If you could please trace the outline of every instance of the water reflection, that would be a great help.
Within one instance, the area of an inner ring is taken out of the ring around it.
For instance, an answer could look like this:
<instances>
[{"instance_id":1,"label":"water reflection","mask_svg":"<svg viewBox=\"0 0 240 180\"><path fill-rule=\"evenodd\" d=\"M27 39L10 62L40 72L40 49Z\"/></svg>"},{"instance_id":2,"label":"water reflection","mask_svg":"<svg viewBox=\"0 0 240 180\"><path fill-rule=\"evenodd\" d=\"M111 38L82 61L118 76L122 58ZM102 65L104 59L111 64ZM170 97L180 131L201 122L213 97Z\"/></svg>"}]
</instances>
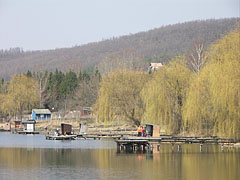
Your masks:
<instances>
[{"instance_id":1,"label":"water reflection","mask_svg":"<svg viewBox=\"0 0 240 180\"><path fill-rule=\"evenodd\" d=\"M179 148L177 145L173 146L170 144L162 144L159 149L155 144L152 150L148 150L144 153L140 151L118 151L118 156L131 153L137 156L136 160L137 160L139 164L144 164L142 165L143 173L145 178L150 177L156 179L182 179L186 180L199 179L205 179L220 180L231 179L236 180L240 178L240 173L238 170L240 167L240 150L235 148L225 148L223 153L221 150L221 146L213 145L203 145L200 151L200 144L193 144L189 145L185 144Z\"/></svg>"},{"instance_id":2,"label":"water reflection","mask_svg":"<svg viewBox=\"0 0 240 180\"><path fill-rule=\"evenodd\" d=\"M74 145L69 143L69 148L59 148L61 143L66 142L59 142L58 148L32 148L29 146L24 148L12 147L5 147L2 141L0 146L3 145L0 149L0 179L16 179L20 180L29 179L44 179L48 180L69 179L98 179L103 180L108 179L149 180L166 180L170 179L191 180L208 180L237 180L240 176L240 149L233 148L225 149L221 153L221 147L214 145L204 145L201 153L199 144L183 144L179 150L177 146L172 147L172 144L161 144L159 149L155 145L152 150L128 152L124 151L116 151L115 142L103 141L96 141L74 142ZM107 145L107 148L103 148L103 145ZM75 148L70 148L71 144ZM55 147L54 143L52 146Z\"/></svg>"}]
</instances>

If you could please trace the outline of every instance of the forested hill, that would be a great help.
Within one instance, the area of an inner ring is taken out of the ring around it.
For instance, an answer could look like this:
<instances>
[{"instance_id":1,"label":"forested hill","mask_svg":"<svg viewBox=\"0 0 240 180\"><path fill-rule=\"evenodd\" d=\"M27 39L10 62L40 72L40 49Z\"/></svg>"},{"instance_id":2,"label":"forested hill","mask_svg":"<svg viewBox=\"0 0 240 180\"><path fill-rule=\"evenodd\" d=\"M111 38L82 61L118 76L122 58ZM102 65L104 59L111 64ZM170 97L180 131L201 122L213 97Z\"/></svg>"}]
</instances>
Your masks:
<instances>
[{"instance_id":1,"label":"forested hill","mask_svg":"<svg viewBox=\"0 0 240 180\"><path fill-rule=\"evenodd\" d=\"M190 49L193 42L198 39L203 40L206 46L214 42L223 35L234 29L239 18L232 18L230 19L211 20L201 21L195 21L172 25L167 26L131 35L128 35L99 42L91 43L85 45L59 49L42 51L23 52L20 48L16 48L5 51L0 51L0 76L6 79L10 79L11 75L18 73L30 71L42 71L46 70L51 71L55 71L56 68L65 71L70 69L74 69L78 70L96 66L99 66L100 71L105 72L116 62L127 62L131 61L135 66L144 67L148 61L167 61L172 57L186 52Z\"/></svg>"}]
</instances>

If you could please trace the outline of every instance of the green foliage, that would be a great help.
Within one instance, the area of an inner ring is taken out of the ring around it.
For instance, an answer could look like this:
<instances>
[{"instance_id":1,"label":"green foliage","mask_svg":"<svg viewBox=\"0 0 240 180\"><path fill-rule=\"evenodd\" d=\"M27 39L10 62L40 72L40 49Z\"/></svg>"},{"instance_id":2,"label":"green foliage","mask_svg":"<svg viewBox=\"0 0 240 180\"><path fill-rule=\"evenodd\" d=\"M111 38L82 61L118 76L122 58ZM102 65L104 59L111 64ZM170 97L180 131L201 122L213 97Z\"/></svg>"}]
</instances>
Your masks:
<instances>
[{"instance_id":1,"label":"green foliage","mask_svg":"<svg viewBox=\"0 0 240 180\"><path fill-rule=\"evenodd\" d=\"M78 75L73 71L69 71L65 73L62 72L58 70L55 71L55 73L49 73L46 88L47 99L45 105L45 106L50 107L54 107L56 110L69 107L71 110L75 105L75 108L81 106L90 106L94 104L95 103L98 89L98 84L101 78L101 76L98 70L99 69L92 70L94 69L90 68L83 71L80 71Z\"/></svg>"},{"instance_id":2,"label":"green foliage","mask_svg":"<svg viewBox=\"0 0 240 180\"><path fill-rule=\"evenodd\" d=\"M32 75L31 71L28 70L26 74L27 77L32 77Z\"/></svg>"}]
</instances>

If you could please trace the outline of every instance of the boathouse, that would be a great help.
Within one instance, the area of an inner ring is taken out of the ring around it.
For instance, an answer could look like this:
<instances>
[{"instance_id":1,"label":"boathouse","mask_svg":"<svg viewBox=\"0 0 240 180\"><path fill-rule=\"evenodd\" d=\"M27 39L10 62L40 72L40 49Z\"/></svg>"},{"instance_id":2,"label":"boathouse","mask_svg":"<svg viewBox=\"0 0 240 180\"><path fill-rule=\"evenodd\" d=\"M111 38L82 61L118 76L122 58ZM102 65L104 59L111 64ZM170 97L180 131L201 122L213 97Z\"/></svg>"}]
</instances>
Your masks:
<instances>
[{"instance_id":1,"label":"boathouse","mask_svg":"<svg viewBox=\"0 0 240 180\"><path fill-rule=\"evenodd\" d=\"M35 127L36 121L34 120L28 120L26 121L22 121L22 125L24 126L23 131L24 132L29 132L27 133L34 132L35 132Z\"/></svg>"},{"instance_id":2,"label":"boathouse","mask_svg":"<svg viewBox=\"0 0 240 180\"><path fill-rule=\"evenodd\" d=\"M49 109L33 109L32 112L32 119L35 120L44 120L51 119L51 113Z\"/></svg>"}]
</instances>

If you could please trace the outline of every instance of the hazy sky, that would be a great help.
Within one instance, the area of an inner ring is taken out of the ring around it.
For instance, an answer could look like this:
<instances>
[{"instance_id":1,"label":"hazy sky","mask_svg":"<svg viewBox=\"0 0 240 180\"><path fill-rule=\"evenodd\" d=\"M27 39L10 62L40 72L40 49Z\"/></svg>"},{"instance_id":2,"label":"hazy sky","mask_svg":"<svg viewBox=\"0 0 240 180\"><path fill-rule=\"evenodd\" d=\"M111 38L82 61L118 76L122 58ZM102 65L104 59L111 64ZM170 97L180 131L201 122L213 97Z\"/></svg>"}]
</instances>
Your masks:
<instances>
[{"instance_id":1,"label":"hazy sky","mask_svg":"<svg viewBox=\"0 0 240 180\"><path fill-rule=\"evenodd\" d=\"M21 47L25 50L50 49L79 45L110 38L148 30L166 25L194 20L215 18L215 19L231 17L239 17L239 0L0 0L0 49L7 49L11 47Z\"/></svg>"}]
</instances>

